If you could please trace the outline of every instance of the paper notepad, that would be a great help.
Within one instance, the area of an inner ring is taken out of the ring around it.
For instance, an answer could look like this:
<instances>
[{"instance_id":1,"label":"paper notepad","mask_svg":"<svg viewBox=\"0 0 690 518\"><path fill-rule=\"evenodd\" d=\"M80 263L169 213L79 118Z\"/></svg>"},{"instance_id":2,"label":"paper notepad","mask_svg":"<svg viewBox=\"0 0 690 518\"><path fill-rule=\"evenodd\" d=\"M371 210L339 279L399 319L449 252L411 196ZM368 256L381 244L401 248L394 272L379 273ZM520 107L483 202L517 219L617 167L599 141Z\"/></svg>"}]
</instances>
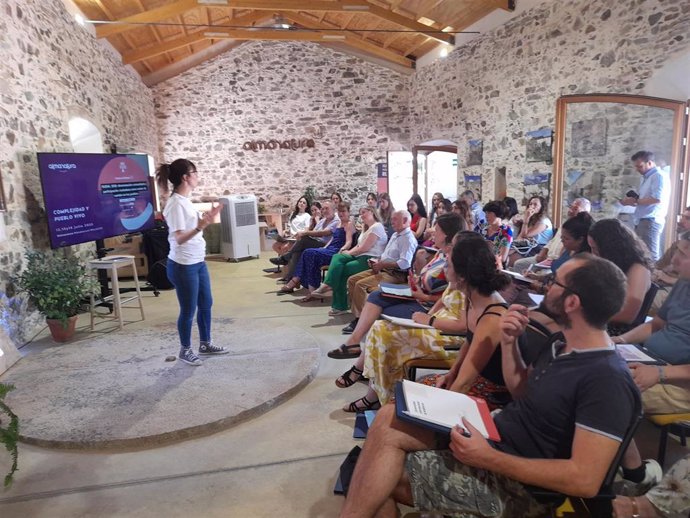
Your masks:
<instances>
[{"instance_id":1,"label":"paper notepad","mask_svg":"<svg viewBox=\"0 0 690 518\"><path fill-rule=\"evenodd\" d=\"M407 380L403 380L396 388L396 416L402 420L415 423L435 430L448 433L456 425L462 425L462 418L467 419L485 438L500 442L500 436L490 413L487 403L482 399L451 391L425 385Z\"/></svg>"},{"instance_id":2,"label":"paper notepad","mask_svg":"<svg viewBox=\"0 0 690 518\"><path fill-rule=\"evenodd\" d=\"M530 284L532 284L534 281L516 272L509 270L503 270L502 269L503 273L507 274L517 281L524 282Z\"/></svg>"},{"instance_id":3,"label":"paper notepad","mask_svg":"<svg viewBox=\"0 0 690 518\"><path fill-rule=\"evenodd\" d=\"M617 344L616 349L619 355L627 362L652 363L654 364L663 363L647 354L637 346L633 344Z\"/></svg>"},{"instance_id":4,"label":"paper notepad","mask_svg":"<svg viewBox=\"0 0 690 518\"><path fill-rule=\"evenodd\" d=\"M381 284L379 286L382 293L388 295L400 297L407 297L412 298L412 292L410 287L406 284L379 283Z\"/></svg>"},{"instance_id":5,"label":"paper notepad","mask_svg":"<svg viewBox=\"0 0 690 518\"><path fill-rule=\"evenodd\" d=\"M381 317L395 324L400 326L412 328L429 329L433 329L433 326L418 323L411 319L405 318L396 317L383 314Z\"/></svg>"}]
</instances>

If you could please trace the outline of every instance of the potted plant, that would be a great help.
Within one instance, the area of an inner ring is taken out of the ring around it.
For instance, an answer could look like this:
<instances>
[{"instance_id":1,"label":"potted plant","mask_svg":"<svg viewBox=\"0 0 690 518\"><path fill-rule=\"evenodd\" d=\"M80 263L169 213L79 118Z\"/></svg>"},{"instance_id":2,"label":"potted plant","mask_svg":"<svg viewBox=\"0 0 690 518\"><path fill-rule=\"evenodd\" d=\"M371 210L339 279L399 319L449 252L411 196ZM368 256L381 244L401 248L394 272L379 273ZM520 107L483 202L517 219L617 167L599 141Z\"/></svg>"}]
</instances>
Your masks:
<instances>
[{"instance_id":1,"label":"potted plant","mask_svg":"<svg viewBox=\"0 0 690 518\"><path fill-rule=\"evenodd\" d=\"M76 257L38 251L28 251L26 255L27 262L25 270L21 273L18 279L18 284L21 290L27 293L31 302L45 317L53 338L57 342L66 342L74 335L77 315L84 299L88 297L96 288L96 280L91 276L86 274L85 268Z\"/></svg>"},{"instance_id":2,"label":"potted plant","mask_svg":"<svg viewBox=\"0 0 690 518\"><path fill-rule=\"evenodd\" d=\"M7 393L15 389L14 385L0 383L0 444L3 444L5 448L9 453L12 461L9 472L5 475L4 483L5 487L9 486L12 481L12 476L17 469L18 453L17 445L19 438L19 423L18 418L7 405L4 400Z\"/></svg>"}]
</instances>

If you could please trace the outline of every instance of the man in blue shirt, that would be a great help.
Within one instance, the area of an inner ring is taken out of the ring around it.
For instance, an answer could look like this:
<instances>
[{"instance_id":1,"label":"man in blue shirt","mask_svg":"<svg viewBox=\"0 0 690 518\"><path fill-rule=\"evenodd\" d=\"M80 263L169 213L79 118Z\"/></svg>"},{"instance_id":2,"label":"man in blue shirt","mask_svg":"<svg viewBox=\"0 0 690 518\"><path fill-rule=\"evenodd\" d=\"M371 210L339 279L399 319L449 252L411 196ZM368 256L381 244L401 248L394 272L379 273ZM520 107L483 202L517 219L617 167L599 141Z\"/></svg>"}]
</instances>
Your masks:
<instances>
[{"instance_id":1,"label":"man in blue shirt","mask_svg":"<svg viewBox=\"0 0 690 518\"><path fill-rule=\"evenodd\" d=\"M633 218L636 232L649 248L654 262L660 258L659 248L659 241L664 227L670 199L670 180L667 174L663 172L656 166L654 153L647 151L639 151L631 157L635 168L642 176L638 197L627 196L620 202L624 205L636 206Z\"/></svg>"},{"instance_id":2,"label":"man in blue shirt","mask_svg":"<svg viewBox=\"0 0 690 518\"><path fill-rule=\"evenodd\" d=\"M485 223L486 217L480 202L475 200L475 193L471 190L467 190L462 193L461 198L463 200L469 205L472 215L474 227L480 224Z\"/></svg>"}]
</instances>

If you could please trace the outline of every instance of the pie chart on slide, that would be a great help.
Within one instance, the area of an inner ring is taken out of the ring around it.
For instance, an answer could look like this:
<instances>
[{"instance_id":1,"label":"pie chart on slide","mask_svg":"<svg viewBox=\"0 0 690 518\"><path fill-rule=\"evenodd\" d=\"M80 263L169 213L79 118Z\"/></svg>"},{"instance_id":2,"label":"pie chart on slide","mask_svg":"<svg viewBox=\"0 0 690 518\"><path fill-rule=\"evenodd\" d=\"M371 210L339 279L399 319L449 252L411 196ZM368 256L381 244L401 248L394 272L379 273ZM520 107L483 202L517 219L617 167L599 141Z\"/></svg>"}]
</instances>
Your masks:
<instances>
[{"instance_id":1,"label":"pie chart on slide","mask_svg":"<svg viewBox=\"0 0 690 518\"><path fill-rule=\"evenodd\" d=\"M98 187L102 199L112 201L109 205L114 207L117 211L120 222L125 229L132 232L142 228L153 215L153 207L149 198L149 177L147 171L136 161L128 157L118 156L109 161L103 168L99 176Z\"/></svg>"}]
</instances>

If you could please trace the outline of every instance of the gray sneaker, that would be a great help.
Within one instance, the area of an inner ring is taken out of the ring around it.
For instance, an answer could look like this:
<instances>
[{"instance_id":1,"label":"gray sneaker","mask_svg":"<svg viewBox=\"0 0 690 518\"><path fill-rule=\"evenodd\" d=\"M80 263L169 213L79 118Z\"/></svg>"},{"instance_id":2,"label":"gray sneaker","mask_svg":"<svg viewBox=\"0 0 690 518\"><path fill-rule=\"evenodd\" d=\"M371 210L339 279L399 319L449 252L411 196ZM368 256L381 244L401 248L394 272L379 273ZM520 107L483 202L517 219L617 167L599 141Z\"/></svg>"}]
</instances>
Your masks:
<instances>
[{"instance_id":1,"label":"gray sneaker","mask_svg":"<svg viewBox=\"0 0 690 518\"><path fill-rule=\"evenodd\" d=\"M224 349L226 348L216 346L212 344L201 344L199 347L199 355L219 355L228 354L229 350Z\"/></svg>"},{"instance_id":2,"label":"gray sneaker","mask_svg":"<svg viewBox=\"0 0 690 518\"><path fill-rule=\"evenodd\" d=\"M191 347L187 348L181 348L178 358L182 361L190 365L194 366L198 366L202 365L202 361L200 359L193 351Z\"/></svg>"}]
</instances>

